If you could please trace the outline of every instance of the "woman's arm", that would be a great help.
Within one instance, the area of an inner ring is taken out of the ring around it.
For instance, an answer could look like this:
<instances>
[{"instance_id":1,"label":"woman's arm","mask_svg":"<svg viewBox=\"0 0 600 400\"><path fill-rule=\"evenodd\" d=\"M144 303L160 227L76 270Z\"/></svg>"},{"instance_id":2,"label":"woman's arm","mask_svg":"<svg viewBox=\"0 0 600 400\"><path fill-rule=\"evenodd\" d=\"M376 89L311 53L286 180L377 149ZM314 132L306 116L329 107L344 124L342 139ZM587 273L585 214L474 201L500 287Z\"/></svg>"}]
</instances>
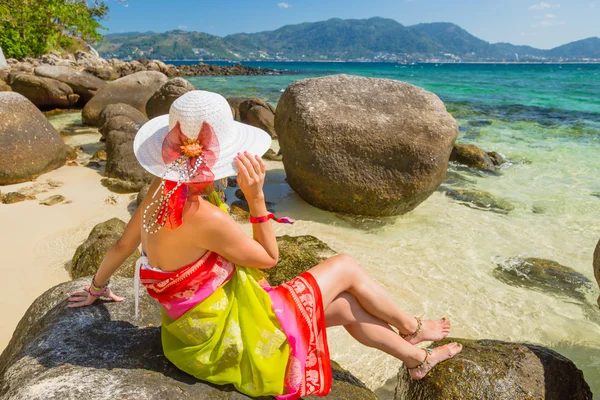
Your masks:
<instances>
[{"instance_id":1,"label":"woman's arm","mask_svg":"<svg viewBox=\"0 0 600 400\"><path fill-rule=\"evenodd\" d=\"M253 268L271 268L277 263L279 254L276 240L273 229L269 221L261 223L253 224L253 234L254 240L247 236L233 219L214 206L208 214L203 214L198 221L198 238L204 247L219 254L235 264ZM267 211L262 188L264 181L266 168L264 163L260 157L247 154L239 154L236 161L238 169L237 183L248 201L251 215L257 217L267 215Z\"/></svg>"},{"instance_id":2,"label":"woman's arm","mask_svg":"<svg viewBox=\"0 0 600 400\"><path fill-rule=\"evenodd\" d=\"M108 282L110 278L114 273L139 246L141 241L141 216L143 208L143 203L135 212L127 225L123 234L105 255L95 276L93 283L96 287L101 287ZM92 304L97 298L88 292L91 288L87 287L82 291L74 293L69 299L70 302L69 307L79 307ZM104 296L110 298L115 301L123 301L123 298L117 296L108 288ZM151 193L156 190L160 181L155 178L148 192Z\"/></svg>"}]
</instances>

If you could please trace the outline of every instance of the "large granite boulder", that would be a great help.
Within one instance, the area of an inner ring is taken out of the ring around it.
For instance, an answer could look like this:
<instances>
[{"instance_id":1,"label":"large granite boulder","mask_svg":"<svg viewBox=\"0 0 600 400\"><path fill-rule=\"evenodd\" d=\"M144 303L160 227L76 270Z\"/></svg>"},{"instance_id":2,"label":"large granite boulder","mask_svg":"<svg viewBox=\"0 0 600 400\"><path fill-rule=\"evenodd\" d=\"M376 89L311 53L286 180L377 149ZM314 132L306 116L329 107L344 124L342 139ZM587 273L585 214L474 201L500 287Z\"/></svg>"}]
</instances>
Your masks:
<instances>
[{"instance_id":1,"label":"large granite boulder","mask_svg":"<svg viewBox=\"0 0 600 400\"><path fill-rule=\"evenodd\" d=\"M273 138L277 138L274 124L275 114L275 109L268 103L258 98L250 98L239 104L239 113L240 121L242 122L264 130Z\"/></svg>"},{"instance_id":2,"label":"large granite boulder","mask_svg":"<svg viewBox=\"0 0 600 400\"><path fill-rule=\"evenodd\" d=\"M406 368L401 366L394 399L435 400L478 400L483 399L506 400L544 399L549 400L592 400L592 393L582 374L572 361L549 349L539 346L490 340L447 339L434 344L434 347L453 341L463 344L463 350L454 358L438 365L423 380L415 381L411 379Z\"/></svg>"},{"instance_id":3,"label":"large granite boulder","mask_svg":"<svg viewBox=\"0 0 600 400\"><path fill-rule=\"evenodd\" d=\"M432 194L444 179L453 145L458 133L458 125L437 96L418 87L399 81L343 75L295 81L285 90L278 104L275 117L275 129L278 136L288 183L307 202L322 209L350 214L374 216L387 216L403 214L413 209Z\"/></svg>"},{"instance_id":4,"label":"large granite boulder","mask_svg":"<svg viewBox=\"0 0 600 400\"><path fill-rule=\"evenodd\" d=\"M41 174L60 167L65 163L68 151L56 129L52 126L45 116L26 97L14 92L0 92L0 185L10 184L32 180Z\"/></svg>"},{"instance_id":5,"label":"large granite boulder","mask_svg":"<svg viewBox=\"0 0 600 400\"><path fill-rule=\"evenodd\" d=\"M48 78L25 74L19 74L12 80L11 87L13 91L21 94L29 99L32 103L41 108L63 108L73 106L78 101L80 96L74 93L70 86L57 80Z\"/></svg>"},{"instance_id":6,"label":"large granite boulder","mask_svg":"<svg viewBox=\"0 0 600 400\"><path fill-rule=\"evenodd\" d=\"M143 124L148 121L146 115L129 105L121 103L111 104L103 109L100 115L100 124L101 128L99 130L103 138L105 139L110 131L117 130L136 133Z\"/></svg>"},{"instance_id":7,"label":"large granite boulder","mask_svg":"<svg viewBox=\"0 0 600 400\"><path fill-rule=\"evenodd\" d=\"M133 149L133 140L136 132L126 131L111 131L107 136L106 144L107 160L105 171L105 179L102 180L102 184L109 189L115 192L122 193L129 193L138 192L145 185L152 181L153 176L149 173L140 165L135 156Z\"/></svg>"},{"instance_id":8,"label":"large granite boulder","mask_svg":"<svg viewBox=\"0 0 600 400\"><path fill-rule=\"evenodd\" d=\"M162 73L154 71L145 71L126 76L109 83L100 89L92 99L87 103L82 112L82 119L83 123L95 126L101 126L100 114L105 107L110 104L123 103L134 107L145 115L146 103L155 92L167 81L167 77Z\"/></svg>"},{"instance_id":9,"label":"large granite boulder","mask_svg":"<svg viewBox=\"0 0 600 400\"><path fill-rule=\"evenodd\" d=\"M42 77L51 78L69 85L75 94L80 95L79 104L85 104L96 94L97 90L106 85L106 82L89 73L62 66L42 65L34 70L35 75Z\"/></svg>"},{"instance_id":10,"label":"large granite boulder","mask_svg":"<svg viewBox=\"0 0 600 400\"><path fill-rule=\"evenodd\" d=\"M0 79L0 92L7 91L12 91L12 89L4 80Z\"/></svg>"},{"instance_id":11,"label":"large granite boulder","mask_svg":"<svg viewBox=\"0 0 600 400\"><path fill-rule=\"evenodd\" d=\"M593 283L585 276L572 268L562 265L554 261L538 258L524 258L514 257L497 264L497 268L493 272L495 277L503 282L512 286L520 287L540 291L546 293L553 293L559 295L568 296L583 302L586 298L586 293L590 291Z\"/></svg>"},{"instance_id":12,"label":"large granite boulder","mask_svg":"<svg viewBox=\"0 0 600 400\"><path fill-rule=\"evenodd\" d=\"M600 286L600 241L599 241L594 252L593 261L594 276L599 286ZM600 306L600 296L597 301L599 306Z\"/></svg>"},{"instance_id":13,"label":"large granite boulder","mask_svg":"<svg viewBox=\"0 0 600 400\"><path fill-rule=\"evenodd\" d=\"M67 296L90 282L90 276L77 280L61 284L49 290L34 301L18 325L11 341L0 357L0 399L23 400L41 399L50 400L73 400L140 399L154 400L175 399L251 399L236 391L231 385L219 386L200 381L180 371L163 356L160 335L161 314L159 304L148 296L145 290L140 291L140 312L138 320L134 315L134 302L133 283L131 279L116 277L112 279L111 286L116 293L125 297L126 301L120 303L100 302L88 307L72 309L67 308ZM333 386L328 398L336 400L376 400L375 396L357 379L333 362Z\"/></svg>"},{"instance_id":14,"label":"large granite boulder","mask_svg":"<svg viewBox=\"0 0 600 400\"><path fill-rule=\"evenodd\" d=\"M279 260L276 266L270 269L262 270L269 283L273 286L279 285L294 278L318 264L337 254L325 243L313 236L309 235L295 236L284 235L276 237L279 250Z\"/></svg>"},{"instance_id":15,"label":"large granite boulder","mask_svg":"<svg viewBox=\"0 0 600 400\"><path fill-rule=\"evenodd\" d=\"M195 89L195 87L188 81L182 78L174 78L166 83L156 91L148 101L146 105L146 113L149 119L162 115L169 114L170 105L178 98L184 94Z\"/></svg>"},{"instance_id":16,"label":"large granite boulder","mask_svg":"<svg viewBox=\"0 0 600 400\"><path fill-rule=\"evenodd\" d=\"M78 247L73 257L70 272L72 278L76 279L87 276L94 275L97 271L106 253L114 245L124 232L127 224L118 218L112 218L112 219L96 225L92 230L85 242ZM137 249L133 254L128 257L115 273L116 276L134 277L135 264L141 253Z\"/></svg>"}]
</instances>

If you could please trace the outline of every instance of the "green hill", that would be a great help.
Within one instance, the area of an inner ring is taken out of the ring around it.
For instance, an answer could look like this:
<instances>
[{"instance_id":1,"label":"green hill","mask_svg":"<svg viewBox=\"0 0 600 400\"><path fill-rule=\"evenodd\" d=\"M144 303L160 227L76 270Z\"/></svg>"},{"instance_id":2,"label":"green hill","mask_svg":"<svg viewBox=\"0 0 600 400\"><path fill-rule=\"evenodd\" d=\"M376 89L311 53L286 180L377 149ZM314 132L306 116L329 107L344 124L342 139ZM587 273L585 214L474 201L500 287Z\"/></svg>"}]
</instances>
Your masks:
<instances>
[{"instance_id":1,"label":"green hill","mask_svg":"<svg viewBox=\"0 0 600 400\"><path fill-rule=\"evenodd\" d=\"M405 26L392 19L376 17L368 19L346 20L336 18L325 21L284 26L276 30L253 33L241 33L220 37L205 33L176 30L163 33L154 32L109 34L96 47L104 57L129 58L143 57L164 59L293 60L347 60L368 59L386 61L439 59L446 60L481 61L572 59L600 58L600 38L591 38L567 44L551 50L542 50L527 46L517 46L507 43L491 44L472 35L457 25L449 23L431 23Z\"/></svg>"}]
</instances>

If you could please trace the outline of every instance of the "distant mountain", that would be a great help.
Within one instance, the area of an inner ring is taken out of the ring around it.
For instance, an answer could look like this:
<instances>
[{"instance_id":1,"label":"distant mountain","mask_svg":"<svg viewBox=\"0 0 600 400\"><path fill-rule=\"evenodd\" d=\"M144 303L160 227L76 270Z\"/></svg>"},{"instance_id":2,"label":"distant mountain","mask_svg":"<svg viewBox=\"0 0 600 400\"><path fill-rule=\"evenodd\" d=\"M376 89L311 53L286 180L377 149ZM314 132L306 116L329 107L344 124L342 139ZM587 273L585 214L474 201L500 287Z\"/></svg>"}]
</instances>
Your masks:
<instances>
[{"instance_id":1,"label":"distant mountain","mask_svg":"<svg viewBox=\"0 0 600 400\"><path fill-rule=\"evenodd\" d=\"M472 35L457 25L450 23L431 23L405 26L392 19L376 17L362 20L345 20L336 18L325 21L284 26L276 30L253 33L242 33L219 37L205 33L176 30L163 33L127 33L107 35L96 47L104 57L131 58L145 57L167 59L197 59L260 60L354 60L397 61L507 61L524 60L535 61L600 59L600 38L591 38L567 44L551 50L542 50L527 46L517 46L507 43L491 44Z\"/></svg>"}]
</instances>

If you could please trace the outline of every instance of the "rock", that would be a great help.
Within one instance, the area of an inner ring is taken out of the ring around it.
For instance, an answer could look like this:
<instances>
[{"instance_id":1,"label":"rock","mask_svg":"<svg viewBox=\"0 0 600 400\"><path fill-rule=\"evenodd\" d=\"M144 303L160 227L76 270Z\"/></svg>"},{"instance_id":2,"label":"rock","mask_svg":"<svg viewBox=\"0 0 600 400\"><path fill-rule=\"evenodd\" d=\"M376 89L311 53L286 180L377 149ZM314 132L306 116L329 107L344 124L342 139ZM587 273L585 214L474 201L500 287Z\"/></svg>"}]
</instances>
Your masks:
<instances>
[{"instance_id":1,"label":"rock","mask_svg":"<svg viewBox=\"0 0 600 400\"><path fill-rule=\"evenodd\" d=\"M241 122L241 118L239 108L240 104L249 99L247 98L233 97L226 99L232 109L232 112L233 116L236 121Z\"/></svg>"},{"instance_id":2,"label":"rock","mask_svg":"<svg viewBox=\"0 0 600 400\"><path fill-rule=\"evenodd\" d=\"M227 186L230 187L236 187L238 186L237 182L237 178L233 177L228 177L227 180Z\"/></svg>"},{"instance_id":3,"label":"rock","mask_svg":"<svg viewBox=\"0 0 600 400\"><path fill-rule=\"evenodd\" d=\"M90 161L106 161L107 159L107 155L105 150L104 149L100 149L94 153L90 159Z\"/></svg>"},{"instance_id":4,"label":"rock","mask_svg":"<svg viewBox=\"0 0 600 400\"><path fill-rule=\"evenodd\" d=\"M262 156L263 159L271 161L282 161L283 158L281 154L277 154L273 149L268 149L266 153Z\"/></svg>"},{"instance_id":5,"label":"rock","mask_svg":"<svg viewBox=\"0 0 600 400\"><path fill-rule=\"evenodd\" d=\"M12 91L12 89L5 81L0 79L0 92L8 91Z\"/></svg>"},{"instance_id":6,"label":"rock","mask_svg":"<svg viewBox=\"0 0 600 400\"><path fill-rule=\"evenodd\" d=\"M153 176L141 167L134 154L133 149L133 140L135 133L119 131L110 131L107 137L106 145L107 161L105 171L105 178L114 178L111 180L102 180L102 184L111 190L120 193L128 193L137 192L145 185L150 183L153 178Z\"/></svg>"},{"instance_id":7,"label":"rock","mask_svg":"<svg viewBox=\"0 0 600 400\"><path fill-rule=\"evenodd\" d=\"M249 210L249 206L246 200L237 200L231 204L229 212L233 219L239 222L245 223L249 222L250 215ZM266 202L267 210L270 212L274 213L274 203L270 202Z\"/></svg>"},{"instance_id":8,"label":"rock","mask_svg":"<svg viewBox=\"0 0 600 400\"><path fill-rule=\"evenodd\" d=\"M172 103L178 98L184 94L195 89L193 85L183 78L174 78L166 83L156 91L148 101L146 105L146 115L151 119L160 115L169 114L169 110Z\"/></svg>"},{"instance_id":9,"label":"rock","mask_svg":"<svg viewBox=\"0 0 600 400\"><path fill-rule=\"evenodd\" d=\"M140 190L136 198L136 207L140 207L139 206L142 202L146 196L150 187L150 184L146 184L148 185L144 185Z\"/></svg>"},{"instance_id":10,"label":"rock","mask_svg":"<svg viewBox=\"0 0 600 400\"><path fill-rule=\"evenodd\" d=\"M496 212L506 214L514 209L514 206L506 200L498 198L488 192L465 189L455 189L445 188L445 195L454 199L469 207L480 210Z\"/></svg>"},{"instance_id":11,"label":"rock","mask_svg":"<svg viewBox=\"0 0 600 400\"><path fill-rule=\"evenodd\" d=\"M5 204L11 204L24 201L27 199L27 196L21 193L17 192L10 192L0 196L0 198L2 203Z\"/></svg>"},{"instance_id":12,"label":"rock","mask_svg":"<svg viewBox=\"0 0 600 400\"><path fill-rule=\"evenodd\" d=\"M0 92L0 156L0 185L17 183L31 180L44 173L62 166L65 162L67 154L66 148L59 134L41 112L28 100L23 96L14 92Z\"/></svg>"},{"instance_id":13,"label":"rock","mask_svg":"<svg viewBox=\"0 0 600 400\"><path fill-rule=\"evenodd\" d=\"M241 189L237 189L234 194L238 199L246 201L245 196Z\"/></svg>"},{"instance_id":14,"label":"rock","mask_svg":"<svg viewBox=\"0 0 600 400\"><path fill-rule=\"evenodd\" d=\"M149 120L146 115L133 107L123 103L119 103L115 104L111 104L105 107L100 114L99 121L102 126L110 120L114 118L122 116L128 118L136 124L142 125Z\"/></svg>"},{"instance_id":15,"label":"rock","mask_svg":"<svg viewBox=\"0 0 600 400\"><path fill-rule=\"evenodd\" d=\"M131 133L136 133L142 125L133 121L130 117L122 115L108 119L99 130L102 136L102 139L105 139L110 131L121 131Z\"/></svg>"},{"instance_id":16,"label":"rock","mask_svg":"<svg viewBox=\"0 0 600 400\"><path fill-rule=\"evenodd\" d=\"M117 241L124 232L126 223L116 217L97 225L93 228L85 242L78 247L73 257L70 272L72 278L75 279L95 274L102 260L106 253ZM129 256L123 264L116 272L116 276L134 277L135 264L141 253L137 249L133 254Z\"/></svg>"},{"instance_id":17,"label":"rock","mask_svg":"<svg viewBox=\"0 0 600 400\"><path fill-rule=\"evenodd\" d=\"M110 104L124 103L133 107L145 114L146 103L155 92L167 81L167 77L159 72L147 71L134 74L121 78L109 83L100 89L94 97L87 103L82 112L82 119L83 123L95 126L101 126L100 114L105 107Z\"/></svg>"},{"instance_id":18,"label":"rock","mask_svg":"<svg viewBox=\"0 0 600 400\"><path fill-rule=\"evenodd\" d=\"M328 245L312 235L294 236L285 235L276 237L279 250L279 260L276 266L270 269L262 270L271 285L276 286L282 283L290 280L329 258L337 254Z\"/></svg>"},{"instance_id":19,"label":"rock","mask_svg":"<svg viewBox=\"0 0 600 400\"><path fill-rule=\"evenodd\" d=\"M92 53L89 53L79 50L74 53L77 64L84 67L95 67L102 66L106 64L105 60L97 56Z\"/></svg>"},{"instance_id":20,"label":"rock","mask_svg":"<svg viewBox=\"0 0 600 400\"><path fill-rule=\"evenodd\" d=\"M117 198L114 194L110 194L105 200L105 204L115 205L119 203L120 203L120 201L118 197Z\"/></svg>"},{"instance_id":21,"label":"rock","mask_svg":"<svg viewBox=\"0 0 600 400\"><path fill-rule=\"evenodd\" d=\"M490 171L495 171L495 166L487 152L472 144L460 144L456 143L450 156L450 161L456 162L473 168Z\"/></svg>"},{"instance_id":22,"label":"rock","mask_svg":"<svg viewBox=\"0 0 600 400\"><path fill-rule=\"evenodd\" d=\"M258 98L250 98L239 104L240 121L266 131L273 138L277 138L277 136L274 125L275 109L268 103Z\"/></svg>"},{"instance_id":23,"label":"rock","mask_svg":"<svg viewBox=\"0 0 600 400\"><path fill-rule=\"evenodd\" d=\"M507 162L506 161L506 160L501 154L494 151L495 152L487 152L487 154L495 166L499 166Z\"/></svg>"},{"instance_id":24,"label":"rock","mask_svg":"<svg viewBox=\"0 0 600 400\"><path fill-rule=\"evenodd\" d=\"M34 71L35 75L54 79L69 85L74 92L80 96L79 104L84 105L98 92L96 91L107 84L107 83L93 75L82 71L78 71L68 67L60 66L39 66Z\"/></svg>"},{"instance_id":25,"label":"rock","mask_svg":"<svg viewBox=\"0 0 600 400\"><path fill-rule=\"evenodd\" d=\"M494 276L503 282L512 286L521 287L529 289L536 290L546 293L551 293L568 296L580 301L585 301L585 293L591 289L591 281L582 274L571 268L550 260L538 258L524 258L514 257L497 264L497 268L494 271Z\"/></svg>"},{"instance_id":26,"label":"rock","mask_svg":"<svg viewBox=\"0 0 600 400\"><path fill-rule=\"evenodd\" d=\"M80 96L74 93L72 89L68 85L57 80L24 74L20 74L14 78L11 87L13 91L21 94L26 97L34 104L39 107L61 108L73 106L78 101Z\"/></svg>"},{"instance_id":27,"label":"rock","mask_svg":"<svg viewBox=\"0 0 600 400\"><path fill-rule=\"evenodd\" d=\"M506 400L549 399L592 400L592 393L582 374L572 361L552 350L540 346L491 340L447 339L434 344L433 348L454 341L463 344L463 351L452 359L437 365L424 379L417 381L412 380L404 366L399 371L395 395L395 399L460 400L478 400L483 399Z\"/></svg>"},{"instance_id":28,"label":"rock","mask_svg":"<svg viewBox=\"0 0 600 400\"><path fill-rule=\"evenodd\" d=\"M62 202L66 200L64 196L60 195L54 195L46 199L39 202L40 206L41 205L51 206Z\"/></svg>"},{"instance_id":29,"label":"rock","mask_svg":"<svg viewBox=\"0 0 600 400\"><path fill-rule=\"evenodd\" d=\"M57 55L53 54L44 54L46 55L42 55L41 60L42 64L47 64L51 66L55 66L56 65L62 61Z\"/></svg>"},{"instance_id":30,"label":"rock","mask_svg":"<svg viewBox=\"0 0 600 400\"><path fill-rule=\"evenodd\" d=\"M594 275L597 282L600 287L600 241L599 241L594 252L593 261L593 265ZM600 296L597 301L599 306L600 306Z\"/></svg>"},{"instance_id":31,"label":"rock","mask_svg":"<svg viewBox=\"0 0 600 400\"><path fill-rule=\"evenodd\" d=\"M84 71L92 75L96 76L96 77L105 81L112 81L120 78L121 74L118 71L111 67L86 67Z\"/></svg>"},{"instance_id":32,"label":"rock","mask_svg":"<svg viewBox=\"0 0 600 400\"><path fill-rule=\"evenodd\" d=\"M0 46L0 70L9 68L8 67L8 65L7 60L6 60L2 50Z\"/></svg>"},{"instance_id":33,"label":"rock","mask_svg":"<svg viewBox=\"0 0 600 400\"><path fill-rule=\"evenodd\" d=\"M432 194L445 177L451 150L458 133L458 125L437 96L418 87L399 81L342 75L296 81L287 88L280 99L275 116L275 129L278 136L288 183L308 203L326 210L358 215L387 216L403 214L413 209Z\"/></svg>"},{"instance_id":34,"label":"rock","mask_svg":"<svg viewBox=\"0 0 600 400\"><path fill-rule=\"evenodd\" d=\"M43 398L49 400L104 400L108 398L157 400L172 399L195 399L250 400L250 398L237 392L231 385L221 386L209 384L196 379L180 371L163 356L160 336L161 313L159 304L148 296L145 290L140 290L140 314L137 320L134 315L133 284L131 279L115 277L111 280L111 288L118 294L126 297L127 302L98 302L92 306L73 309L66 308L68 295L89 284L91 277L86 277L78 280L61 284L47 291L34 301L17 327L10 343L0 357L0 399L25 400ZM333 388L327 398L334 400L376 400L375 396L357 379L332 361ZM272 399L261 396L261 400Z\"/></svg>"}]
</instances>

